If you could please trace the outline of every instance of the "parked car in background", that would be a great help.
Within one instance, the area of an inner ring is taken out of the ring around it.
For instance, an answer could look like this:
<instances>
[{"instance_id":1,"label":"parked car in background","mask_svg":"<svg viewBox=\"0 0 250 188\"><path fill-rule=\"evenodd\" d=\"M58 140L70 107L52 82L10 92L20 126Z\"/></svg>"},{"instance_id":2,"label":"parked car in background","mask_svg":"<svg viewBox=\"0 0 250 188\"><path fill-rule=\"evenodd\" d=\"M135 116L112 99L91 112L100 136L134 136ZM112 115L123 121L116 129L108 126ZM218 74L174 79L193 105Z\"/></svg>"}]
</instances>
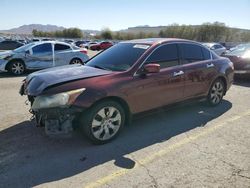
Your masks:
<instances>
[{"instance_id":1,"label":"parked car in background","mask_svg":"<svg viewBox=\"0 0 250 188\"><path fill-rule=\"evenodd\" d=\"M80 46L86 44L90 42L89 40L81 40L79 41L74 42L74 46L75 45L79 47L83 47L85 46Z\"/></svg>"},{"instance_id":2,"label":"parked car in background","mask_svg":"<svg viewBox=\"0 0 250 188\"><path fill-rule=\"evenodd\" d=\"M84 44L82 44L79 46L87 49L90 49L90 46L97 44L98 44L98 42L92 41Z\"/></svg>"},{"instance_id":3,"label":"parked car in background","mask_svg":"<svg viewBox=\"0 0 250 188\"><path fill-rule=\"evenodd\" d=\"M230 48L227 52L233 51L237 49L244 49L242 48L246 49L244 48L250 48L250 43L243 43L245 44L240 44L234 47Z\"/></svg>"},{"instance_id":4,"label":"parked car in background","mask_svg":"<svg viewBox=\"0 0 250 188\"><path fill-rule=\"evenodd\" d=\"M74 40L70 39L66 39L63 41L69 44L73 44L74 42Z\"/></svg>"},{"instance_id":5,"label":"parked car in background","mask_svg":"<svg viewBox=\"0 0 250 188\"><path fill-rule=\"evenodd\" d=\"M41 41L41 40L37 38L34 38L30 41L33 42L37 42Z\"/></svg>"},{"instance_id":6,"label":"parked car in background","mask_svg":"<svg viewBox=\"0 0 250 188\"><path fill-rule=\"evenodd\" d=\"M249 78L250 78L250 45L249 43L247 44L242 44L237 46L231 51L228 52L224 55L223 56L228 58L233 62L235 70L235 75L238 76Z\"/></svg>"},{"instance_id":7,"label":"parked car in background","mask_svg":"<svg viewBox=\"0 0 250 188\"><path fill-rule=\"evenodd\" d=\"M52 67L57 66L72 64L84 64L89 58L86 54L86 49L81 49L75 46L63 42L47 41L42 42L38 42L30 43L14 50L0 53L0 71L7 71L15 75L19 75L23 74L27 70L36 70L48 68Z\"/></svg>"},{"instance_id":8,"label":"parked car in background","mask_svg":"<svg viewBox=\"0 0 250 188\"><path fill-rule=\"evenodd\" d=\"M44 38L40 41L54 41L54 39L48 38Z\"/></svg>"},{"instance_id":9,"label":"parked car in background","mask_svg":"<svg viewBox=\"0 0 250 188\"><path fill-rule=\"evenodd\" d=\"M108 41L105 41L95 44L89 46L89 49L92 50L98 50L99 51L100 50L104 50L114 45L113 44L113 43Z\"/></svg>"},{"instance_id":10,"label":"parked car in background","mask_svg":"<svg viewBox=\"0 0 250 188\"><path fill-rule=\"evenodd\" d=\"M214 51L217 55L221 55L226 52L227 49L222 45L218 43L203 43L203 45L204 45L210 49L210 50Z\"/></svg>"},{"instance_id":11,"label":"parked car in background","mask_svg":"<svg viewBox=\"0 0 250 188\"><path fill-rule=\"evenodd\" d=\"M27 41L24 39L21 39L17 40L17 41L23 44L27 44Z\"/></svg>"},{"instance_id":12,"label":"parked car in background","mask_svg":"<svg viewBox=\"0 0 250 188\"><path fill-rule=\"evenodd\" d=\"M124 125L129 123L132 114L134 114L190 99L206 99L210 105L215 106L219 104L233 82L233 64L228 58L220 57L203 46L199 43L193 41L177 39L143 39L123 42L119 43L90 59L85 66L73 66L66 69L55 68L37 72L31 74L25 79L20 91L21 95L26 94L31 104L31 111L36 118L37 124L41 126L45 126L46 133L51 135L60 134L67 134L73 130L73 122L80 121L79 125L87 137L97 144L103 144L115 138L122 129Z\"/></svg>"},{"instance_id":13,"label":"parked car in background","mask_svg":"<svg viewBox=\"0 0 250 188\"><path fill-rule=\"evenodd\" d=\"M17 41L9 40L5 40L1 42L0 43L0 50L13 50L20 47L24 45L23 43Z\"/></svg>"}]
</instances>

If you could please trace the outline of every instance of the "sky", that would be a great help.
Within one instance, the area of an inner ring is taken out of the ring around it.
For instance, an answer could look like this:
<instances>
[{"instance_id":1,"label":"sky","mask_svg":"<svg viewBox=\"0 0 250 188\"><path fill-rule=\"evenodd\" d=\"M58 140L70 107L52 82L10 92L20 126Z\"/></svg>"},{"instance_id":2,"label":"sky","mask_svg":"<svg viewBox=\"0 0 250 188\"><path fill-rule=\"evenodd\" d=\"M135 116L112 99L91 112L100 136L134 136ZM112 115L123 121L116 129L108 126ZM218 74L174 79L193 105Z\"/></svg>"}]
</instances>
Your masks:
<instances>
[{"instance_id":1,"label":"sky","mask_svg":"<svg viewBox=\"0 0 250 188\"><path fill-rule=\"evenodd\" d=\"M250 29L250 0L0 0L1 19L0 20L0 30L9 29L26 24L49 24L61 26L68 28L71 27L77 27L81 29L91 29L100 30L107 27L114 31L141 25L159 26L160 25L164 26L175 23L181 24L192 25L201 24L205 22L213 22L217 21L225 23L227 26L248 29Z\"/></svg>"}]
</instances>

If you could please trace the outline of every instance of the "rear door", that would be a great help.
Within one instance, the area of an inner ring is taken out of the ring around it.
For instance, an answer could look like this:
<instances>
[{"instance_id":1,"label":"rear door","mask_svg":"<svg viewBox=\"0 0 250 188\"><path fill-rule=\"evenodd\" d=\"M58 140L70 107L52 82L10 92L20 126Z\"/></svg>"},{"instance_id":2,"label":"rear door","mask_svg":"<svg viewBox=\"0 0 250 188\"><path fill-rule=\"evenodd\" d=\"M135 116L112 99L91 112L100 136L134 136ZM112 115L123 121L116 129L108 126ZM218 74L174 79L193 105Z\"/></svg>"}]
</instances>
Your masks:
<instances>
[{"instance_id":1,"label":"rear door","mask_svg":"<svg viewBox=\"0 0 250 188\"><path fill-rule=\"evenodd\" d=\"M55 66L57 66L66 65L70 63L71 59L73 59L73 53L71 47L69 45L63 44L55 43L54 48L54 56Z\"/></svg>"},{"instance_id":2,"label":"rear door","mask_svg":"<svg viewBox=\"0 0 250 188\"><path fill-rule=\"evenodd\" d=\"M160 64L161 68L159 73L148 74L144 77L138 76L134 77L134 80L130 87L131 87L130 95L137 107L136 111L139 112L163 106L182 100L183 96L184 86L184 72L182 67L179 63L179 57L177 48L177 44L164 44L156 49L147 59L144 65L146 64L155 63Z\"/></svg>"},{"instance_id":3,"label":"rear door","mask_svg":"<svg viewBox=\"0 0 250 188\"><path fill-rule=\"evenodd\" d=\"M50 43L42 43L44 44L39 44L33 47L30 52L32 53L26 53L25 58L25 60L27 68L32 69L41 69L48 68L53 66L53 61L52 44Z\"/></svg>"},{"instance_id":4,"label":"rear door","mask_svg":"<svg viewBox=\"0 0 250 188\"><path fill-rule=\"evenodd\" d=\"M184 98L186 99L205 95L209 87L211 82L215 77L217 73L215 66L213 63L212 57L210 51L203 47L197 44L184 43L180 43L178 44L179 48L179 52L181 56L181 62L183 66L185 74L185 78Z\"/></svg>"}]
</instances>

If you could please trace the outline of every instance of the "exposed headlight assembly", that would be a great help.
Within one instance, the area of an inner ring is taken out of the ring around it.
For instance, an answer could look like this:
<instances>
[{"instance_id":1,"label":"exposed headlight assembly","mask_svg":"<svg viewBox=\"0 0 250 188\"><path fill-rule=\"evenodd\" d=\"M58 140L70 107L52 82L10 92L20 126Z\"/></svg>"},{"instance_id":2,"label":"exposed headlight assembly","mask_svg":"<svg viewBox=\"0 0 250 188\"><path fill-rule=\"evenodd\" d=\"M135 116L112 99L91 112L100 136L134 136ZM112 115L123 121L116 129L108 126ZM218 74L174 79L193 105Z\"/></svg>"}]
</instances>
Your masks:
<instances>
[{"instance_id":1,"label":"exposed headlight assembly","mask_svg":"<svg viewBox=\"0 0 250 188\"><path fill-rule=\"evenodd\" d=\"M66 107L74 102L74 101L80 94L86 90L86 88L82 88L80 89L74 90L57 94L53 95L45 95L36 97L34 101L32 106L32 110L36 110L49 108L58 107Z\"/></svg>"}]
</instances>

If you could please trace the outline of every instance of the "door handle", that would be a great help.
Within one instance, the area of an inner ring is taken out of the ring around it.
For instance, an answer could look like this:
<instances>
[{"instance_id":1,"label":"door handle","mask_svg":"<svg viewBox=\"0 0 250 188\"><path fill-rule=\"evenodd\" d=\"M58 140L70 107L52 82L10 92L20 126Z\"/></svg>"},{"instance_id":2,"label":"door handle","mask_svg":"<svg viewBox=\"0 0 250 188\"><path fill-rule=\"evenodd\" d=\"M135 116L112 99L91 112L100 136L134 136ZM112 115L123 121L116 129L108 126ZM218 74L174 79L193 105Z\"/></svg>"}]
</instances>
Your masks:
<instances>
[{"instance_id":1,"label":"door handle","mask_svg":"<svg viewBox=\"0 0 250 188\"><path fill-rule=\"evenodd\" d=\"M182 70L181 71L175 72L174 73L174 77L177 76L183 75L184 73Z\"/></svg>"},{"instance_id":2,"label":"door handle","mask_svg":"<svg viewBox=\"0 0 250 188\"><path fill-rule=\"evenodd\" d=\"M205 66L208 68L214 67L214 64L212 63L208 64Z\"/></svg>"}]
</instances>

